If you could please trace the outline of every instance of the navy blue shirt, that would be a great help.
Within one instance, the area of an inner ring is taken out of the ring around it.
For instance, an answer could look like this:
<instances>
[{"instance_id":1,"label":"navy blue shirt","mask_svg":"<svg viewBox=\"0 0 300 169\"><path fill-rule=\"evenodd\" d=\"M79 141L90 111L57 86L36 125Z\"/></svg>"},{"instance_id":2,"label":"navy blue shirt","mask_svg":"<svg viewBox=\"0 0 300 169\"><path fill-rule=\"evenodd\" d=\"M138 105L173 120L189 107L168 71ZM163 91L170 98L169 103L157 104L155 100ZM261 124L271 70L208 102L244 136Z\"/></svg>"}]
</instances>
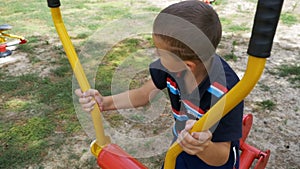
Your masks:
<instances>
[{"instance_id":1,"label":"navy blue shirt","mask_svg":"<svg viewBox=\"0 0 300 169\"><path fill-rule=\"evenodd\" d=\"M173 133L175 137L174 141L178 134L184 127L187 120L192 119L198 120L229 90L239 81L238 77L228 64L221 58L215 54L211 68L208 72L208 76L198 85L198 87L191 92L187 92L184 77L186 73L185 71L181 72L170 72L161 64L160 60L157 60L150 65L150 73L153 81L157 88L161 90L167 88L171 104L171 109L175 120L175 124L173 127ZM242 135L243 102L241 102L225 116L214 126L209 130L213 133L212 140L214 142L231 142L231 151L229 161L221 168L233 168L234 163L238 169L238 152L239 140ZM196 156L191 156L184 152L177 157L176 168L184 169L185 168L216 168L206 164Z\"/></svg>"}]
</instances>

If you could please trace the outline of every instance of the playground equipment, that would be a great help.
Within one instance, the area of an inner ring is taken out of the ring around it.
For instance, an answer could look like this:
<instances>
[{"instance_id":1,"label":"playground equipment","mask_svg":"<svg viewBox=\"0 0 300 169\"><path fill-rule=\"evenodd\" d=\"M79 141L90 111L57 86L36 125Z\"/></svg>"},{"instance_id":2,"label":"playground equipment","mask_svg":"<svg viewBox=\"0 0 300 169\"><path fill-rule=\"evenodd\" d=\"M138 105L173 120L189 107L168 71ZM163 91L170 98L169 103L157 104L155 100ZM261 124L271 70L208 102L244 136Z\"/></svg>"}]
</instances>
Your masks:
<instances>
[{"instance_id":1,"label":"playground equipment","mask_svg":"<svg viewBox=\"0 0 300 169\"><path fill-rule=\"evenodd\" d=\"M251 129L253 122L253 118L252 114L248 114L243 117L243 124L242 122L243 128L242 132L242 137L240 140L240 149L242 153L241 152L240 159L240 168L243 169L247 169L251 167L253 164L255 159L256 160L257 160L255 164L254 169L263 169L266 167L268 160L270 156L270 150L262 151L246 143L246 139Z\"/></svg>"},{"instance_id":2,"label":"playground equipment","mask_svg":"<svg viewBox=\"0 0 300 169\"><path fill-rule=\"evenodd\" d=\"M16 35L5 33L3 32L12 29L12 26L11 26L7 24L2 24L4 25L0 25L0 58L6 57L12 54L12 51L6 48L11 47L17 45L26 43L27 41L24 37L17 35ZM16 39L18 40L11 41L7 41L7 38L12 39Z\"/></svg>"},{"instance_id":3,"label":"playground equipment","mask_svg":"<svg viewBox=\"0 0 300 169\"><path fill-rule=\"evenodd\" d=\"M219 114L215 112L223 111L222 116L224 116L250 93L258 81L264 69L266 61L270 54L272 48L273 40L276 30L281 10L283 4L283 0L259 0L258 3L254 21L254 24L248 50L249 57L246 72L240 82L225 95L199 120L194 125L190 132L195 132L207 130L220 120ZM144 169L146 167L128 154L115 144L110 143L110 139L104 133L100 111L97 105L91 113L96 134L96 139L91 145L91 151L98 159L98 163L101 168L108 169L126 168L127 169ZM65 28L60 11L60 0L47 0L51 11L54 24L61 40L72 68L82 91L87 91L90 87L74 48ZM252 124L252 115L244 116L243 125L243 138L240 140L242 153L241 155L240 166L241 169L246 169L251 166L255 159L258 159L254 169L262 169L266 166L270 153L270 151L263 152L252 146L248 145L245 141ZM174 169L176 164L176 157L183 151L176 141L170 148L166 155L164 166L165 169Z\"/></svg>"}]
</instances>

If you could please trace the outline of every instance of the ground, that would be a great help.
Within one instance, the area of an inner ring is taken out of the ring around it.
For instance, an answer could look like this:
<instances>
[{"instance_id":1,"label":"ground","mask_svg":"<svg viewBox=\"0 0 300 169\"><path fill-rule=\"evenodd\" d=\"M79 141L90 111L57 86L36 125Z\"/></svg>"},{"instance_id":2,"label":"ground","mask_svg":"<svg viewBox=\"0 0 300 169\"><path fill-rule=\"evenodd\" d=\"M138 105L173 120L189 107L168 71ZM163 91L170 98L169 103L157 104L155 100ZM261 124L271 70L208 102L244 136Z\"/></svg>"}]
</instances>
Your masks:
<instances>
[{"instance_id":1,"label":"ground","mask_svg":"<svg viewBox=\"0 0 300 169\"><path fill-rule=\"evenodd\" d=\"M298 130L300 126L299 118L300 114L300 101L299 80L292 83L289 79L295 75L281 76L279 73L283 65L291 66L296 66L299 73L300 59L300 3L296 0L285 1L282 12L284 14L292 14L298 17L298 22L291 24L285 24L283 20L280 21L274 41L271 57L267 61L265 70L261 78L256 86L250 94L245 99L245 114L252 113L254 117L253 127L247 140L248 143L262 150L271 149L271 156L267 168L274 169L293 169L300 168L300 153L299 134ZM163 154L166 150L169 143L165 138L170 138L169 131L165 129L172 125L171 118L167 112L154 111L157 119L153 121L149 121L149 116L139 116L136 111L144 111L144 109L123 111L121 117L118 112L114 112L104 115L104 119L110 120L110 125L115 127L115 131L107 129L115 143L122 146L128 152L136 157L150 168L159 168L163 158ZM227 0L214 6L220 17L224 25L223 38L217 52L222 56L226 56L230 57L228 61L241 79L246 69L247 59L247 51L256 4L255 0L245 0L239 1ZM25 168L44 168L48 169L53 168L98 168L94 158L89 151L89 144L92 138L91 131L87 132L87 124L80 121L83 129L73 134L67 136L57 128L55 130L55 137L48 139L53 148L48 149L42 160L39 164L28 164ZM38 60L34 63L31 55L23 51L16 50L12 56L8 57L5 63L0 57L0 65L1 71L14 76L30 73L38 73L40 77L48 77L52 78L51 71L59 66L55 62L59 57L54 58L53 48L57 47L60 43L56 36L51 33L46 33L47 41L41 41L34 46L36 56ZM141 4L162 8L177 1L171 0L150 0ZM16 113L12 111L8 111L3 117L16 121ZM142 72L132 79L145 79L150 78ZM238 24L243 26L235 29L245 29L245 31L232 31L236 28L229 26ZM45 36L44 32L32 34L42 40ZM81 39L76 38L72 39L78 44L80 44ZM137 141L133 143L132 138L142 138ZM76 32L71 30L71 36L75 37ZM0 102L5 102L5 97L0 97ZM85 13L92 15L94 11L90 10ZM33 22L26 23L32 25L37 23ZM55 148L57 144L62 145L58 148ZM69 13L73 10L66 9ZM129 7L133 2L127 4ZM103 0L101 3L108 3ZM73 18L68 18L70 22ZM80 45L76 45L82 50ZM77 116L81 115L77 111ZM161 102L166 103L160 100L157 104Z\"/></svg>"}]
</instances>

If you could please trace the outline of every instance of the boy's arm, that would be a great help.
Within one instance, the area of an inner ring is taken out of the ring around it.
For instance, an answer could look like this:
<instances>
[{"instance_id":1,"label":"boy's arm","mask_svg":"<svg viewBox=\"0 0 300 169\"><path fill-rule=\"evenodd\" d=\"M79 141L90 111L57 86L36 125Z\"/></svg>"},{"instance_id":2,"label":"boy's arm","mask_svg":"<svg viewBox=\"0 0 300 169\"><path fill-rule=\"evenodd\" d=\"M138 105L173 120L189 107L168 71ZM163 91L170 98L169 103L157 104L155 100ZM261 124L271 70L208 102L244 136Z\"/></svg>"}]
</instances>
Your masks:
<instances>
[{"instance_id":1,"label":"boy's arm","mask_svg":"<svg viewBox=\"0 0 300 169\"><path fill-rule=\"evenodd\" d=\"M205 150L200 152L197 154L196 155L203 161L208 164L212 166L221 166L225 164L228 160L230 151L231 142L215 142L209 141L209 143Z\"/></svg>"},{"instance_id":2,"label":"boy's arm","mask_svg":"<svg viewBox=\"0 0 300 169\"><path fill-rule=\"evenodd\" d=\"M79 97L79 101L83 110L89 112L94 109L94 104L98 104L101 111L120 109L128 108L132 108L145 105L158 93L159 89L157 89L152 80L148 80L144 85L139 88L123 92L123 93L118 94L111 96L107 96L103 97L98 91L99 90L91 89L83 93L80 89L75 89L75 94Z\"/></svg>"},{"instance_id":3,"label":"boy's arm","mask_svg":"<svg viewBox=\"0 0 300 169\"><path fill-rule=\"evenodd\" d=\"M110 110L121 109L132 108L146 105L153 98L154 98L159 91L154 84L152 80L149 80L139 88L126 91L122 93L110 96L107 96L103 98L103 110Z\"/></svg>"},{"instance_id":4,"label":"boy's arm","mask_svg":"<svg viewBox=\"0 0 300 169\"><path fill-rule=\"evenodd\" d=\"M213 142L211 141L212 135L210 131L199 132L191 133L191 134L188 132L196 121L194 120L188 120L185 129L180 133L177 141L178 141L182 148L185 152L191 155L196 155L203 161L207 164L213 166L220 166L225 164L228 160L230 151L231 143L229 142Z\"/></svg>"}]
</instances>

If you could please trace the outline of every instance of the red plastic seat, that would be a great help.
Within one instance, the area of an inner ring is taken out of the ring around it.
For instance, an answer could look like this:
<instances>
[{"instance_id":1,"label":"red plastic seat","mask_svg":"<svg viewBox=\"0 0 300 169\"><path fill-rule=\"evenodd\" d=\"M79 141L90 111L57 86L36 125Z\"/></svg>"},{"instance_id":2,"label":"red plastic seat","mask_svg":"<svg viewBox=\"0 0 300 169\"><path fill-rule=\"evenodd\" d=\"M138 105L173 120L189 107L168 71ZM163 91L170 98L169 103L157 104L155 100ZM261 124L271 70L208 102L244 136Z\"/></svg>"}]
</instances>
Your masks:
<instances>
[{"instance_id":1,"label":"red plastic seat","mask_svg":"<svg viewBox=\"0 0 300 169\"><path fill-rule=\"evenodd\" d=\"M246 138L247 138L252 126L253 122L253 118L252 114L251 114L244 115L243 120L242 138L240 140L240 148L241 152L240 161L240 169L248 169L253 166L254 166L254 169L264 169L266 166L270 156L270 150L263 151L256 148L246 143Z\"/></svg>"}]
</instances>

